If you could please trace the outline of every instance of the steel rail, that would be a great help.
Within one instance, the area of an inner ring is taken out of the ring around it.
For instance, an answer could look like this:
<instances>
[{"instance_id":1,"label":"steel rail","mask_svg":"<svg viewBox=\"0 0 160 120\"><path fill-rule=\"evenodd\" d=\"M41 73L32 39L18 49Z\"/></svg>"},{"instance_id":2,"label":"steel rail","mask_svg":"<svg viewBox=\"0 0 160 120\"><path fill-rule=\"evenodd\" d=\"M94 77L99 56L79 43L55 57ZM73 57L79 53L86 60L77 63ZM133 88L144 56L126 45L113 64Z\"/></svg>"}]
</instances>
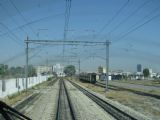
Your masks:
<instances>
[{"instance_id":1,"label":"steel rail","mask_svg":"<svg viewBox=\"0 0 160 120\"><path fill-rule=\"evenodd\" d=\"M83 88L77 84L71 81L69 81L69 82L83 93L96 103L102 108L116 119L119 120L137 120L139 119L135 118L132 116L126 113L114 106L109 103L101 98L100 98L92 93Z\"/></svg>"},{"instance_id":2,"label":"steel rail","mask_svg":"<svg viewBox=\"0 0 160 120\"><path fill-rule=\"evenodd\" d=\"M60 79L59 85L60 85L58 98L58 103L56 116L56 120L59 120L60 118L60 99L62 86L62 81Z\"/></svg>"},{"instance_id":3,"label":"steel rail","mask_svg":"<svg viewBox=\"0 0 160 120\"><path fill-rule=\"evenodd\" d=\"M74 108L73 110L73 106L71 102L71 97L70 99L69 93L66 86L66 83L63 81L64 86L66 93L69 105L71 113L72 119L72 120L76 120L75 113Z\"/></svg>"},{"instance_id":4,"label":"steel rail","mask_svg":"<svg viewBox=\"0 0 160 120\"><path fill-rule=\"evenodd\" d=\"M62 114L61 113L61 108L62 110L61 101L62 103L61 99L63 90L64 90L65 94L66 94L66 98L64 99L67 99L68 103L68 106L70 110L71 119L74 120L76 120L75 113L73 109L73 108L69 94L65 83L64 80L61 79L59 83L60 85L58 99L58 103L56 116L56 120L61 120L61 115L64 115ZM64 89L62 89L63 87Z\"/></svg>"}]
</instances>

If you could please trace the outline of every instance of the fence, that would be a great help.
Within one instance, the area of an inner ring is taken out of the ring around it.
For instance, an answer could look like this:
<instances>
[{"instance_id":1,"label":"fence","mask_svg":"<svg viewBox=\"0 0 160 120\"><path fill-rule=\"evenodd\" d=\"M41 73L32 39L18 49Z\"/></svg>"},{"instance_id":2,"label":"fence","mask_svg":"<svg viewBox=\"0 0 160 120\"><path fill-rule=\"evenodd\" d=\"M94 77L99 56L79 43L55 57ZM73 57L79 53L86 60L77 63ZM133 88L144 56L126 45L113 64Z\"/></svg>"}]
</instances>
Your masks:
<instances>
[{"instance_id":1,"label":"fence","mask_svg":"<svg viewBox=\"0 0 160 120\"><path fill-rule=\"evenodd\" d=\"M16 78L12 79L0 80L0 98L3 98L14 93L24 90L26 86L26 82L25 78ZM28 88L29 88L43 82L44 81L45 81L49 78L47 77L52 77L48 75L49 76L40 76L40 75L36 77L29 77L28 80Z\"/></svg>"}]
</instances>

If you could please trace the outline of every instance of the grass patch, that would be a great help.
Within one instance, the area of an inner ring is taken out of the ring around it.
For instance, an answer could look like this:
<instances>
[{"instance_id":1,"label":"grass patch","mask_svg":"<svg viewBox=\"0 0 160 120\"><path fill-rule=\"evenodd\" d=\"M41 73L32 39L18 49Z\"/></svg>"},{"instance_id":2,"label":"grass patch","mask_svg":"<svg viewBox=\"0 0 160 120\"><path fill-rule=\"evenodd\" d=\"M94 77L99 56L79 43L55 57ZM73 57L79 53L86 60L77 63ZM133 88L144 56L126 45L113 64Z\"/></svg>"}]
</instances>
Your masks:
<instances>
[{"instance_id":1,"label":"grass patch","mask_svg":"<svg viewBox=\"0 0 160 120\"><path fill-rule=\"evenodd\" d=\"M21 92L12 94L13 95L9 95L3 99L1 100L3 101L7 104L11 106L12 105L13 105L19 101L20 101L24 98L32 94L34 92L30 91L26 91L28 92L22 91Z\"/></svg>"},{"instance_id":2,"label":"grass patch","mask_svg":"<svg viewBox=\"0 0 160 120\"><path fill-rule=\"evenodd\" d=\"M50 77L46 80L48 81L52 81L54 78L55 77Z\"/></svg>"},{"instance_id":3,"label":"grass patch","mask_svg":"<svg viewBox=\"0 0 160 120\"><path fill-rule=\"evenodd\" d=\"M160 80L115 80L115 82L121 82L125 83L136 84L150 86L160 86Z\"/></svg>"}]
</instances>

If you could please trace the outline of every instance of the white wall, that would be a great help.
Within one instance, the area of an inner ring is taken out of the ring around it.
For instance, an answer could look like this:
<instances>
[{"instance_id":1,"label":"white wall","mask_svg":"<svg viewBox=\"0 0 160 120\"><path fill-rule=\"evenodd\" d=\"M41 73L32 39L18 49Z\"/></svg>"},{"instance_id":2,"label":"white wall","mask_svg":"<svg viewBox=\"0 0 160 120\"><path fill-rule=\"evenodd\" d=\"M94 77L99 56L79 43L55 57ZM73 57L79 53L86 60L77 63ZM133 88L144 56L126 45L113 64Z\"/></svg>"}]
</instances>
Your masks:
<instances>
[{"instance_id":1,"label":"white wall","mask_svg":"<svg viewBox=\"0 0 160 120\"><path fill-rule=\"evenodd\" d=\"M2 96L2 80L0 80L0 99Z\"/></svg>"},{"instance_id":2,"label":"white wall","mask_svg":"<svg viewBox=\"0 0 160 120\"><path fill-rule=\"evenodd\" d=\"M14 78L12 79L0 80L0 98L3 98L7 96L8 95L10 95L19 91L21 91L25 89L26 83L25 78ZM44 81L45 81L49 78L47 77L51 77L51 74L50 76L48 75L49 76L45 76L29 77L28 80L28 88L29 88L43 82ZM5 91L2 91L2 87L5 86Z\"/></svg>"}]
</instances>

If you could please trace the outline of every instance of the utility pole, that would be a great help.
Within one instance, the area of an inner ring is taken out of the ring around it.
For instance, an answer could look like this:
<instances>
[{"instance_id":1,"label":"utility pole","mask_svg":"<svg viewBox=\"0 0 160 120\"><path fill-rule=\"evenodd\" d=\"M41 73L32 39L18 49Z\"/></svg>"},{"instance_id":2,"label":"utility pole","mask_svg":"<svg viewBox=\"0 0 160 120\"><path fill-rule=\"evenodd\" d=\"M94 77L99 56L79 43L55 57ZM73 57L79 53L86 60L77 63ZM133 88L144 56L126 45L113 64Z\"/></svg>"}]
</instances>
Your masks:
<instances>
[{"instance_id":1,"label":"utility pole","mask_svg":"<svg viewBox=\"0 0 160 120\"><path fill-rule=\"evenodd\" d=\"M79 78L80 76L80 57L78 62L79 66Z\"/></svg>"},{"instance_id":2,"label":"utility pole","mask_svg":"<svg viewBox=\"0 0 160 120\"><path fill-rule=\"evenodd\" d=\"M26 62L25 71L26 85L26 90L27 92L28 84L28 46L29 42L28 41L29 39L27 35L26 46L26 51L25 49L26 53Z\"/></svg>"},{"instance_id":3,"label":"utility pole","mask_svg":"<svg viewBox=\"0 0 160 120\"><path fill-rule=\"evenodd\" d=\"M47 54L46 65L47 73L50 73L50 68L48 62L48 51Z\"/></svg>"},{"instance_id":4,"label":"utility pole","mask_svg":"<svg viewBox=\"0 0 160 120\"><path fill-rule=\"evenodd\" d=\"M109 75L109 45L110 43L107 39L106 42L106 78L105 76L106 84L106 91L108 91L108 87Z\"/></svg>"}]
</instances>

